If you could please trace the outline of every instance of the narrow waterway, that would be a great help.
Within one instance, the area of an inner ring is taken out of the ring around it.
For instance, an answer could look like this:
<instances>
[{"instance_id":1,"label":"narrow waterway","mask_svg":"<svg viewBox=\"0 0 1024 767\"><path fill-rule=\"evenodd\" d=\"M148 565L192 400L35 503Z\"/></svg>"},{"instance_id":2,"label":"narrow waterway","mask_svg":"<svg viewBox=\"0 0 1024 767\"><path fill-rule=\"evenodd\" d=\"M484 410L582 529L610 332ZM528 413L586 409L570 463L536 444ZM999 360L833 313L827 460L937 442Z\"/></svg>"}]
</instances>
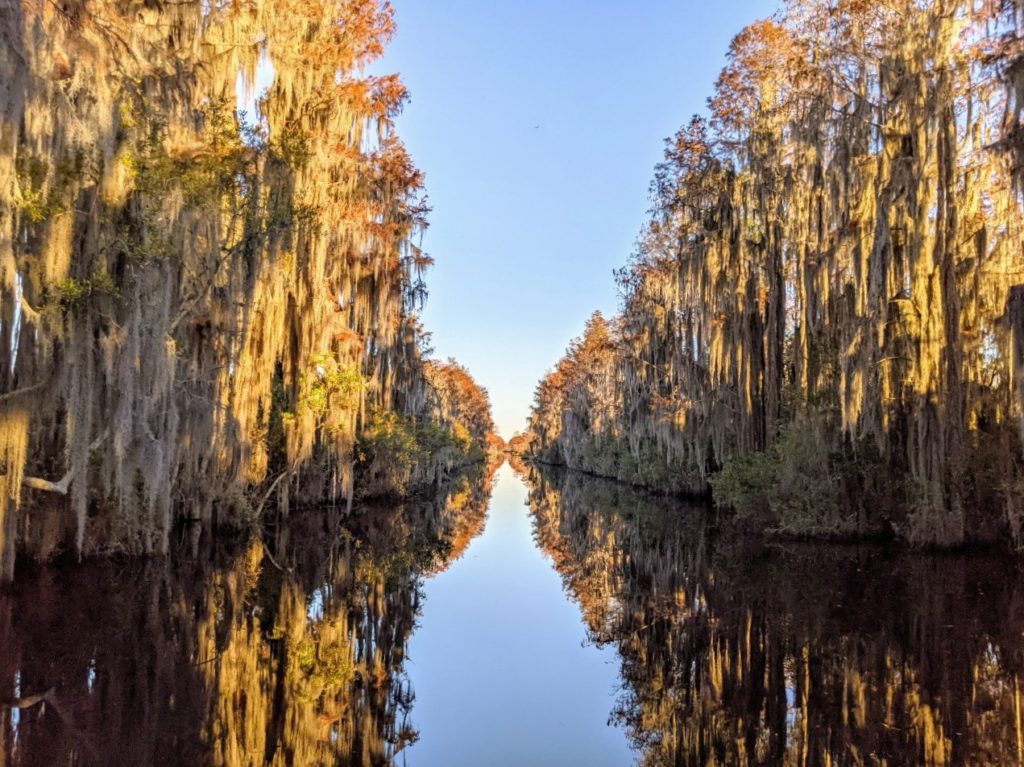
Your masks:
<instances>
[{"instance_id":1,"label":"narrow waterway","mask_svg":"<svg viewBox=\"0 0 1024 767\"><path fill-rule=\"evenodd\" d=\"M436 765L593 765L629 765L632 761L623 730L607 725L620 688L618 658L612 647L597 648L588 641L579 606L567 594L550 558L535 543L525 484L507 464L499 470L484 530L459 560L424 585L425 600L419 627L410 641L408 670L416 692L415 719L421 738L408 754L409 767Z\"/></svg>"},{"instance_id":2,"label":"narrow waterway","mask_svg":"<svg viewBox=\"0 0 1024 767\"><path fill-rule=\"evenodd\" d=\"M308 765L442 767L465 765L833 765L1012 765L1024 758L1024 580L1019 557L915 553L876 546L784 543L748 536L702 508L640 494L622 485L573 473L505 466L496 474L461 478L430 502L297 514L248 541L211 540L183 528L170 558L66 563L24 572L14 586L0 593L0 767L134 765L242 767Z\"/></svg>"}]
</instances>

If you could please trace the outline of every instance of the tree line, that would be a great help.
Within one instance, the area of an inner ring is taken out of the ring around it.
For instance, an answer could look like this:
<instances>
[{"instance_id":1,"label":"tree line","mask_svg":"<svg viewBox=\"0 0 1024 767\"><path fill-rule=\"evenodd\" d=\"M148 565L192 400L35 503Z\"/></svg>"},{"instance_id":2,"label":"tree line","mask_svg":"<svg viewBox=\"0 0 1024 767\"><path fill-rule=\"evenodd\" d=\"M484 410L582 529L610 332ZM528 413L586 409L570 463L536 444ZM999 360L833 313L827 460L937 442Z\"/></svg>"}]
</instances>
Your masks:
<instances>
[{"instance_id":1,"label":"tree line","mask_svg":"<svg viewBox=\"0 0 1024 767\"><path fill-rule=\"evenodd\" d=\"M538 387L528 430L528 452L538 458L664 490L706 494L766 528L809 535L898 535L918 544L951 545L980 540L1024 541L1024 271L1018 174L1021 14L1014 4L976 0L789 0L775 16L750 25L734 38L705 116L696 116L668 141L651 186L651 211L628 265L617 273L622 312L610 321L597 315Z\"/></svg>"},{"instance_id":2,"label":"tree line","mask_svg":"<svg viewBox=\"0 0 1024 767\"><path fill-rule=\"evenodd\" d=\"M18 1L0 8L0 287L0 575L11 579L16 549L41 535L39 507L67 507L68 546L81 553L167 551L169 530L179 517L211 525L248 525L272 504L352 501L358 466L357 443L367 424L394 416L413 432L462 430L441 455L414 441L421 476L436 476L487 447L490 424L486 393L467 378L427 361L427 338L418 321L430 259L417 244L427 221L422 177L393 128L407 94L398 76L367 73L395 30L392 8L379 0L136 3L111 0ZM236 95L271 81L245 114Z\"/></svg>"}]
</instances>

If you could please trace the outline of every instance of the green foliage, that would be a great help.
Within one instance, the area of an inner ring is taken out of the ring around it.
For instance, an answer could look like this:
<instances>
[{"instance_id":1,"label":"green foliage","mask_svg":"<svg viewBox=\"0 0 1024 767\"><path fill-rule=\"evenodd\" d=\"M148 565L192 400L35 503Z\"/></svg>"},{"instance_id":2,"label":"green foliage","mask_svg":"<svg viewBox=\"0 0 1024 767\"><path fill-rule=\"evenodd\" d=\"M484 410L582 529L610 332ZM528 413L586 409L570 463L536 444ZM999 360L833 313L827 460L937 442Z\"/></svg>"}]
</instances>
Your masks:
<instances>
[{"instance_id":1,"label":"green foliage","mask_svg":"<svg viewBox=\"0 0 1024 767\"><path fill-rule=\"evenodd\" d=\"M120 292L115 282L109 273L105 271L97 271L87 279L68 278L49 286L47 290L46 307L69 309L81 306L91 299L99 297L120 297Z\"/></svg>"},{"instance_id":2,"label":"green foliage","mask_svg":"<svg viewBox=\"0 0 1024 767\"><path fill-rule=\"evenodd\" d=\"M777 440L767 451L742 455L730 459L722 470L711 479L716 503L734 508L738 517L746 519L767 513L770 525L780 532L801 535L847 535L856 530L856 514L843 503L842 482L835 467L836 461L820 425L808 418L802 418L784 427Z\"/></svg>"},{"instance_id":3,"label":"green foliage","mask_svg":"<svg viewBox=\"0 0 1024 767\"><path fill-rule=\"evenodd\" d=\"M486 459L485 449L472 440L465 428L457 425L453 431L428 419L417 419L388 410L377 410L362 431L357 447L357 458L364 480L359 484L366 495L406 495L417 487L434 481L439 470L446 470Z\"/></svg>"},{"instance_id":4,"label":"green foliage","mask_svg":"<svg viewBox=\"0 0 1024 767\"><path fill-rule=\"evenodd\" d=\"M617 480L663 493L682 494L699 494L704 485L702 478L694 474L693 470L676 461L669 461L664 452L656 443L648 439L640 440L638 452L634 454L627 440L617 436L604 436L599 439L590 437L584 440L579 453L575 456L570 468ZM564 463L560 458L556 461L541 459L546 463Z\"/></svg>"},{"instance_id":5,"label":"green foliage","mask_svg":"<svg viewBox=\"0 0 1024 767\"><path fill-rule=\"evenodd\" d=\"M23 186L17 199L18 207L31 222L39 223L49 218L56 211L49 196L28 186Z\"/></svg>"},{"instance_id":6,"label":"green foliage","mask_svg":"<svg viewBox=\"0 0 1024 767\"><path fill-rule=\"evenodd\" d=\"M545 464L561 466L565 465L565 460L557 444L551 444L538 450L534 457L538 461Z\"/></svg>"},{"instance_id":7,"label":"green foliage","mask_svg":"<svg viewBox=\"0 0 1024 767\"><path fill-rule=\"evenodd\" d=\"M273 233L296 227L302 227L312 236L318 236L321 230L320 211L316 206L299 204L289 197L276 195L267 200L265 218L265 228L267 233Z\"/></svg>"},{"instance_id":8,"label":"green foliage","mask_svg":"<svg viewBox=\"0 0 1024 767\"><path fill-rule=\"evenodd\" d=\"M360 460L366 460L372 453L384 453L401 465L411 466L427 460L432 455L447 449L453 450L460 454L469 455L472 446L468 436L460 436L430 421L419 420L390 411L378 410L364 430L360 440Z\"/></svg>"},{"instance_id":9,"label":"green foliage","mask_svg":"<svg viewBox=\"0 0 1024 767\"><path fill-rule=\"evenodd\" d=\"M465 427L457 423L451 431L436 423L424 420L418 423L415 430L417 442L428 455L436 453L446 449L451 449L459 453L468 455L473 445Z\"/></svg>"},{"instance_id":10,"label":"green foliage","mask_svg":"<svg viewBox=\"0 0 1024 767\"><path fill-rule=\"evenodd\" d=\"M335 692L345 687L355 677L355 668L349 657L348 648L340 643L318 643L315 636L299 641L290 648L290 661L294 663L303 676L306 684L302 696L306 702L314 702L325 693Z\"/></svg>"},{"instance_id":11,"label":"green foliage","mask_svg":"<svg viewBox=\"0 0 1024 767\"><path fill-rule=\"evenodd\" d=\"M366 384L358 364L339 365L331 355L323 354L312 357L313 372L303 376L300 385L303 393L296 405L299 412L310 412L318 416L323 416L331 409L351 410L358 406L359 397Z\"/></svg>"},{"instance_id":12,"label":"green foliage","mask_svg":"<svg viewBox=\"0 0 1024 767\"><path fill-rule=\"evenodd\" d=\"M154 231L147 231L144 238L127 236L122 237L117 240L117 244L124 256L129 260L142 262L152 260L160 260L173 258L176 254L175 250L167 240Z\"/></svg>"},{"instance_id":13,"label":"green foliage","mask_svg":"<svg viewBox=\"0 0 1024 767\"><path fill-rule=\"evenodd\" d=\"M16 164L16 173L18 180L18 185L15 203L24 216L32 223L40 223L67 209L65 194L73 181L81 176L84 165L84 156L80 151L71 156L62 158L51 168L50 164L39 158L31 156L19 157Z\"/></svg>"},{"instance_id":14,"label":"green foliage","mask_svg":"<svg viewBox=\"0 0 1024 767\"><path fill-rule=\"evenodd\" d=\"M771 449L765 452L741 454L730 459L722 470L712 477L711 481L714 497L718 504L731 507L739 518L746 519L751 518L767 510L769 506L769 497L777 469L777 453Z\"/></svg>"},{"instance_id":15,"label":"green foliage","mask_svg":"<svg viewBox=\"0 0 1024 767\"><path fill-rule=\"evenodd\" d=\"M193 207L219 206L226 199L245 193L249 185L238 182L253 174L253 146L245 141L234 109L226 101L216 101L206 105L201 114L203 118L202 144L168 147L166 125L155 115L147 114L147 128L136 141L133 152L124 153L121 160L133 178L135 189L156 205L172 190L179 189L186 204ZM141 107L136 113L148 114Z\"/></svg>"},{"instance_id":16,"label":"green foliage","mask_svg":"<svg viewBox=\"0 0 1024 767\"><path fill-rule=\"evenodd\" d=\"M271 158L284 164L296 170L301 170L308 162L312 155L307 134L297 127L290 130L284 131L272 140L269 147L269 153Z\"/></svg>"},{"instance_id":17,"label":"green foliage","mask_svg":"<svg viewBox=\"0 0 1024 767\"><path fill-rule=\"evenodd\" d=\"M621 451L617 440L609 437L601 440L593 439L587 439L578 457L579 464L582 469L591 473L607 477L619 477L621 461L620 455Z\"/></svg>"},{"instance_id":18,"label":"green foliage","mask_svg":"<svg viewBox=\"0 0 1024 767\"><path fill-rule=\"evenodd\" d=\"M358 456L360 461L367 461L372 453L381 452L388 453L400 462L415 460L419 452L419 445L416 438L414 420L389 410L377 410L361 434Z\"/></svg>"}]
</instances>

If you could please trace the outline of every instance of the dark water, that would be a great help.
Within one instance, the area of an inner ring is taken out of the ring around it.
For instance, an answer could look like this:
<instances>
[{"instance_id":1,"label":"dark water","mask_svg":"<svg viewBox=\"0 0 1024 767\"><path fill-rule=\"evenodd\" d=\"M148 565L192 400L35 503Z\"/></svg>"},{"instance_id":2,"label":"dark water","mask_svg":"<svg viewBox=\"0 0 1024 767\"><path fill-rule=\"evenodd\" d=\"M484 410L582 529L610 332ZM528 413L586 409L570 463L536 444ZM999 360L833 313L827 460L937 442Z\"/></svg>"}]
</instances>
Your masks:
<instances>
[{"instance_id":1,"label":"dark water","mask_svg":"<svg viewBox=\"0 0 1024 767\"><path fill-rule=\"evenodd\" d=\"M614 484L570 474L530 474L528 488L505 467L492 490L486 479L463 483L435 503L363 510L351 519L322 514L296 517L249 544L212 546L183 532L175 557L147 562L98 562L36 571L0 598L0 765L566 765L869 765L1019 765L1022 746L1020 677L1024 662L1024 584L1017 559L899 554L872 547L772 544L742 537L693 508L653 500Z\"/></svg>"}]
</instances>

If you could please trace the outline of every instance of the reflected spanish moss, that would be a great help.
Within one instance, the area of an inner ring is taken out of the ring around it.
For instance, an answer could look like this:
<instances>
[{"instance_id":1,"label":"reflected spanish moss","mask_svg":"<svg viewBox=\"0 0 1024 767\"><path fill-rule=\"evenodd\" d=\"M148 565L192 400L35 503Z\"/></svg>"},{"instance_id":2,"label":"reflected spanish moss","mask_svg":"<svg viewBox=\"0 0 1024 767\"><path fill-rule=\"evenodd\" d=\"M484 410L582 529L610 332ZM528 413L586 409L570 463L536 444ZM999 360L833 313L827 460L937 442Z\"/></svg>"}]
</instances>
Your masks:
<instances>
[{"instance_id":1,"label":"reflected spanish moss","mask_svg":"<svg viewBox=\"0 0 1024 767\"><path fill-rule=\"evenodd\" d=\"M0 595L0 765L258 765L387 765L419 736L410 716L415 694L404 670L405 648L417 621L423 576L445 568L483 527L494 467L483 476L459 478L441 500L392 508L361 508L350 517L314 513L291 518L248 544L210 544L198 531L182 530L172 556L158 561L97 561L74 567L41 569Z\"/></svg>"},{"instance_id":2,"label":"reflected spanish moss","mask_svg":"<svg viewBox=\"0 0 1024 767\"><path fill-rule=\"evenodd\" d=\"M1020 763L1022 751L1021 673L1024 666L1024 585L1017 560L898 553L875 547L769 543L733 535L702 511L637 493L625 486L576 474L529 468L530 500L538 543L551 556L571 595L579 602L592 641L616 645L622 661L623 693L613 716L625 725L644 765L1007 765Z\"/></svg>"}]
</instances>

